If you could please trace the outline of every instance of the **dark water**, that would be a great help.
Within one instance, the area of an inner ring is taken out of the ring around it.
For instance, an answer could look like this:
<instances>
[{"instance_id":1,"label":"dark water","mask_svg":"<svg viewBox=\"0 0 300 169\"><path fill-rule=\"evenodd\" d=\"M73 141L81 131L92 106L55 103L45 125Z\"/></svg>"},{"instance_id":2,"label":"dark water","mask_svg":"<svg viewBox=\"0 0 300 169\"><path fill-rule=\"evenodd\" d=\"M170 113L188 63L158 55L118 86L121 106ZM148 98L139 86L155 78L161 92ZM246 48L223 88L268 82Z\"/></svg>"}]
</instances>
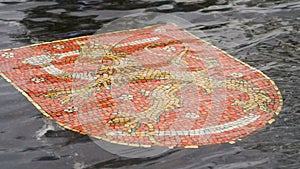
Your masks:
<instances>
[{"instance_id":1,"label":"dark water","mask_svg":"<svg viewBox=\"0 0 300 169\"><path fill-rule=\"evenodd\" d=\"M28 101L1 77L0 87L0 168L5 169L76 168L76 169L113 168L154 169L158 168L169 169L177 168L188 169L216 169L261 168L296 169L300 168L300 89L300 35L300 0L158 0L142 0L138 1L130 0L54 0L50 1L38 0L34 1L26 0L0 0L0 49L17 47L39 42L55 40L93 34L104 24L109 23L127 14L153 12L170 13L181 17L196 25L195 29L202 30L206 35L205 39L243 61L261 70L275 81L282 93L284 100L284 106L276 122L233 145L228 144L207 146L197 149L178 149L154 158L136 159L122 158L104 151L87 137L61 128L47 119Z\"/></svg>"}]
</instances>

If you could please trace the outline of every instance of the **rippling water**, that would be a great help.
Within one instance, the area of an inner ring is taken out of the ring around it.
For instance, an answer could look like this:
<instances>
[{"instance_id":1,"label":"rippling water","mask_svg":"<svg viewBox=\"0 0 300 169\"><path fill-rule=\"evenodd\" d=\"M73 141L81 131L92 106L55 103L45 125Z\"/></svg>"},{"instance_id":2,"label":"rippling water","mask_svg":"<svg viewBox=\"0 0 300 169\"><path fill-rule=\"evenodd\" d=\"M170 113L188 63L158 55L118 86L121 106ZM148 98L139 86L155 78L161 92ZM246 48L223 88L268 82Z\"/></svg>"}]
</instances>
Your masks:
<instances>
[{"instance_id":1,"label":"rippling water","mask_svg":"<svg viewBox=\"0 0 300 169\"><path fill-rule=\"evenodd\" d=\"M87 137L61 128L51 121L47 119L28 101L1 77L0 85L0 168L4 169L59 168L93 169L98 168L119 168L150 169L154 168L213 169L261 168L296 169L300 168L300 104L299 100L300 70L300 30L300 2L296 0L142 0L138 1L128 0L48 0L0 0L0 49L18 47L39 42L55 40L93 34L104 24L109 23L127 14L151 12L169 13L184 18L195 25L194 29L201 30L205 33L205 39L243 61L264 72L275 81L282 93L284 100L284 106L276 122L233 145L226 144L205 146L198 149L177 149L155 158L136 159L122 158L104 151L95 144Z\"/></svg>"}]
</instances>

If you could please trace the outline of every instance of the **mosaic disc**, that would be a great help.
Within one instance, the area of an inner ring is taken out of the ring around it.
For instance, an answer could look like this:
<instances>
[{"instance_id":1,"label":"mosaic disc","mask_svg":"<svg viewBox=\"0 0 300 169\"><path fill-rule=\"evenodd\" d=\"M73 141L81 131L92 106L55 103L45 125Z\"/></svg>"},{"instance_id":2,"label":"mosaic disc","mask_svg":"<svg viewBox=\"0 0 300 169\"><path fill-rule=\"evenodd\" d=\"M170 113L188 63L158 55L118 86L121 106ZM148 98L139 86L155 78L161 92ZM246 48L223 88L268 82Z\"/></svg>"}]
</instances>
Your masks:
<instances>
[{"instance_id":1,"label":"mosaic disc","mask_svg":"<svg viewBox=\"0 0 300 169\"><path fill-rule=\"evenodd\" d=\"M21 92L45 115L68 129L113 143L132 146L145 147L155 146L196 148L203 145L225 143L240 139L274 121L274 117L279 113L282 105L282 99L279 91L272 80L261 72L236 59L219 49L172 24L161 24L133 30L128 30L45 43L0 51L1 61L1 75Z\"/></svg>"}]
</instances>

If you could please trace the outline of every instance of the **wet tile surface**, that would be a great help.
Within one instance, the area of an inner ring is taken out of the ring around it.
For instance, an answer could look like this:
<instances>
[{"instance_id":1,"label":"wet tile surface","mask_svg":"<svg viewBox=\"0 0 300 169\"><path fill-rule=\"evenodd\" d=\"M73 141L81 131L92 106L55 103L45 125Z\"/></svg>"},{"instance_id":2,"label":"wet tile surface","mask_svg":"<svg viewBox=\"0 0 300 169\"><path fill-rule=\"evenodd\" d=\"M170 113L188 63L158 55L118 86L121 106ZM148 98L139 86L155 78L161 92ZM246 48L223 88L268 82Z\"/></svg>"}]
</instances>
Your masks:
<instances>
[{"instance_id":1,"label":"wet tile surface","mask_svg":"<svg viewBox=\"0 0 300 169\"><path fill-rule=\"evenodd\" d=\"M196 38L187 32L173 25L158 25L141 29L89 36L0 51L1 61L1 71L5 79L12 83L45 115L53 119L65 128L85 134L114 143L125 145L146 147L154 145L165 146L170 148L179 147L195 148L203 145L230 142L240 139L274 121L282 106L282 98L274 82L261 72L236 59L207 43Z\"/></svg>"}]
</instances>

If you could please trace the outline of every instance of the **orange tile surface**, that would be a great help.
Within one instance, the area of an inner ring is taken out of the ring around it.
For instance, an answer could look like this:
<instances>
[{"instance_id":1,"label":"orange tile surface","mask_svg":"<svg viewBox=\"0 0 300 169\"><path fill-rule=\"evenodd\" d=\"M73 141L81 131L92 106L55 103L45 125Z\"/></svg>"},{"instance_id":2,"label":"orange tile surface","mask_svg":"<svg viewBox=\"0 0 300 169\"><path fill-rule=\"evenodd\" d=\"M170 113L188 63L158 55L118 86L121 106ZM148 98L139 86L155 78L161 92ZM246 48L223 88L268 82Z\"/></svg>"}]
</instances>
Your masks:
<instances>
[{"instance_id":1,"label":"orange tile surface","mask_svg":"<svg viewBox=\"0 0 300 169\"><path fill-rule=\"evenodd\" d=\"M273 81L261 72L234 58L208 43L198 39L186 31L171 25L156 25L140 29L88 36L28 46L19 48L0 51L1 63L0 71L3 77L11 83L21 92L46 116L53 119L60 125L72 130L114 143L145 147L155 145L172 147L198 147L203 145L230 142L242 138L272 122L281 109L282 99L279 91Z\"/></svg>"}]
</instances>

